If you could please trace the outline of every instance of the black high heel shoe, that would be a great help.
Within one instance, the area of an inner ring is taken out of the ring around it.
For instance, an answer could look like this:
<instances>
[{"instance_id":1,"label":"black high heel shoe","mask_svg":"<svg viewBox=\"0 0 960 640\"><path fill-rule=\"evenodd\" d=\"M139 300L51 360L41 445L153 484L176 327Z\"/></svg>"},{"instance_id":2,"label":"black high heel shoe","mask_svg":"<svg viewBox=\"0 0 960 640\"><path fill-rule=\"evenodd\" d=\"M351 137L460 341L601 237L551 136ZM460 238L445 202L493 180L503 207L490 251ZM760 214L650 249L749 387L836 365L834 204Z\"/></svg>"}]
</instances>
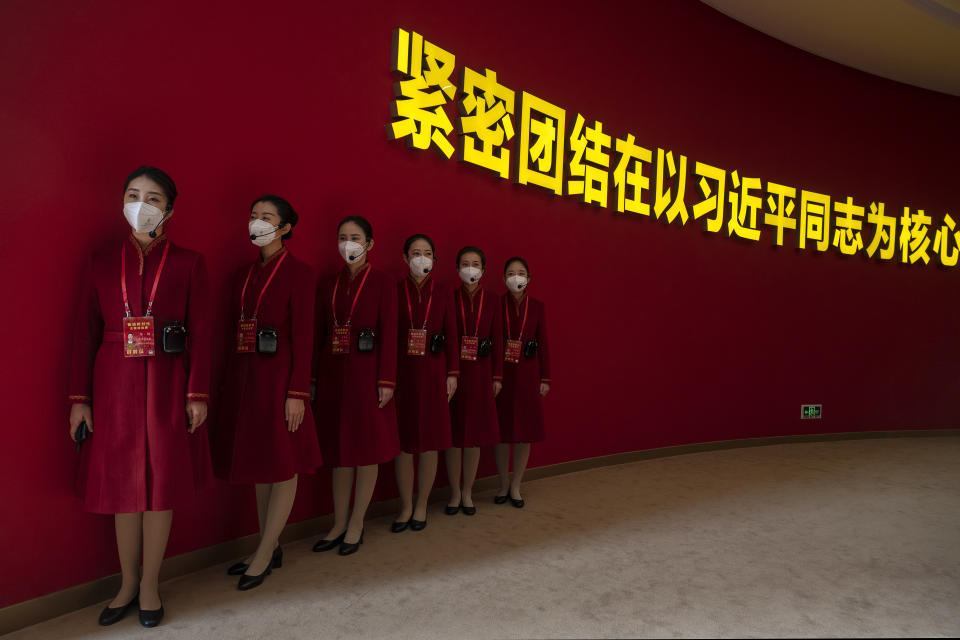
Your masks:
<instances>
[{"instance_id":1,"label":"black high heel shoe","mask_svg":"<svg viewBox=\"0 0 960 640\"><path fill-rule=\"evenodd\" d=\"M239 576L244 574L249 566L248 563L238 562L228 568L227 573L229 575ZM282 549L279 545L274 551L271 559L273 568L282 568L282 563L283 553Z\"/></svg>"},{"instance_id":2,"label":"black high heel shoe","mask_svg":"<svg viewBox=\"0 0 960 640\"><path fill-rule=\"evenodd\" d=\"M399 522L396 521L391 524L390 531L393 533L399 533L404 531L411 525L412 519L411 520Z\"/></svg>"},{"instance_id":3,"label":"black high heel shoe","mask_svg":"<svg viewBox=\"0 0 960 640\"><path fill-rule=\"evenodd\" d=\"M495 495L493 500L495 504L504 504L506 503L508 499L508 495L499 496L501 495Z\"/></svg>"},{"instance_id":4,"label":"black high heel shoe","mask_svg":"<svg viewBox=\"0 0 960 640\"><path fill-rule=\"evenodd\" d=\"M164 609L161 603L161 608L154 610L149 610L139 609L139 621L142 626L148 628L155 627L159 625L164 615Z\"/></svg>"},{"instance_id":5,"label":"black high heel shoe","mask_svg":"<svg viewBox=\"0 0 960 640\"><path fill-rule=\"evenodd\" d=\"M514 507L519 508L523 508L525 503L523 499L516 499L511 496L510 497L510 501Z\"/></svg>"},{"instance_id":6,"label":"black high heel shoe","mask_svg":"<svg viewBox=\"0 0 960 640\"><path fill-rule=\"evenodd\" d=\"M98 623L102 626L109 626L123 619L132 605L138 602L139 590L127 604L120 607L107 607L101 612Z\"/></svg>"},{"instance_id":7,"label":"black high heel shoe","mask_svg":"<svg viewBox=\"0 0 960 640\"><path fill-rule=\"evenodd\" d=\"M461 509L464 514L468 516L472 516L476 514L477 510L475 506L468 507L464 505L461 505Z\"/></svg>"},{"instance_id":8,"label":"black high heel shoe","mask_svg":"<svg viewBox=\"0 0 960 640\"><path fill-rule=\"evenodd\" d=\"M339 546L344 540L346 531L336 538L331 540L321 539L313 546L313 552L323 552L331 550Z\"/></svg>"},{"instance_id":9,"label":"black high heel shoe","mask_svg":"<svg viewBox=\"0 0 960 640\"><path fill-rule=\"evenodd\" d=\"M338 553L342 556L350 555L357 552L360 546L363 542L363 531L361 531L361 535L357 543L352 543L342 542L339 549Z\"/></svg>"},{"instance_id":10,"label":"black high heel shoe","mask_svg":"<svg viewBox=\"0 0 960 640\"><path fill-rule=\"evenodd\" d=\"M458 503L458 505L454 506L448 506L450 505L445 506L444 510L444 514L450 516L455 515L461 510L462 503Z\"/></svg>"},{"instance_id":11,"label":"black high heel shoe","mask_svg":"<svg viewBox=\"0 0 960 640\"><path fill-rule=\"evenodd\" d=\"M422 521L411 518L409 527L413 531L419 531L423 530L426 526L427 522L424 520Z\"/></svg>"},{"instance_id":12,"label":"black high heel shoe","mask_svg":"<svg viewBox=\"0 0 960 640\"><path fill-rule=\"evenodd\" d=\"M263 573L256 575L251 575L244 573L240 578L237 586L238 590L245 591L257 587L263 583L267 575L271 575L273 563L271 559Z\"/></svg>"}]
</instances>

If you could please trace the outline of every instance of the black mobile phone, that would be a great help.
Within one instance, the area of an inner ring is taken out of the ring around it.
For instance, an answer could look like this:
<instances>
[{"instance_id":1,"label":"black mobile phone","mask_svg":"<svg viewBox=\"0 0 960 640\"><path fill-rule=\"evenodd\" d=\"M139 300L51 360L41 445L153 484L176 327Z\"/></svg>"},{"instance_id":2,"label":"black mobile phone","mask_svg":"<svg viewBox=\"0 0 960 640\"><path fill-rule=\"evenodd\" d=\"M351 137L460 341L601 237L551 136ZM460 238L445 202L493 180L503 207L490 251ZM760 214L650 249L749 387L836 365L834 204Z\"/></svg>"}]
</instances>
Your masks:
<instances>
[{"instance_id":1,"label":"black mobile phone","mask_svg":"<svg viewBox=\"0 0 960 640\"><path fill-rule=\"evenodd\" d=\"M82 420L75 433L75 440L78 452L80 452L83 444L89 436L89 430L86 421Z\"/></svg>"},{"instance_id":2,"label":"black mobile phone","mask_svg":"<svg viewBox=\"0 0 960 640\"><path fill-rule=\"evenodd\" d=\"M445 344L445 334L441 333L431 335L430 346L430 353L436 354L443 353Z\"/></svg>"}]
</instances>

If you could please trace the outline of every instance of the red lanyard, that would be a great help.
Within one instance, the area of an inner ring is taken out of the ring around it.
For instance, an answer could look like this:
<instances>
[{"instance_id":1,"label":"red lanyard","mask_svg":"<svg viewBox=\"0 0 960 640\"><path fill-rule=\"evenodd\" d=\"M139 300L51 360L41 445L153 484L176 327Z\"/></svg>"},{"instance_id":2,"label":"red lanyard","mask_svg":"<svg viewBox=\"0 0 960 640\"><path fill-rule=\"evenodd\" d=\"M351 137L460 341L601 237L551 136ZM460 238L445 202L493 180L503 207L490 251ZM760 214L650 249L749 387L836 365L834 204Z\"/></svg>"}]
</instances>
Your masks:
<instances>
[{"instance_id":1,"label":"red lanyard","mask_svg":"<svg viewBox=\"0 0 960 640\"><path fill-rule=\"evenodd\" d=\"M529 297L526 297L524 301L524 308L523 321L521 327L520 334L516 340L522 340L522 338L526 323L529 304ZM509 301L505 308L506 314L506 326L508 339L512 339L510 329L510 314Z\"/></svg>"},{"instance_id":2,"label":"red lanyard","mask_svg":"<svg viewBox=\"0 0 960 640\"><path fill-rule=\"evenodd\" d=\"M478 337L482 311L484 300L484 290L481 289L480 301L477 316L477 327L473 337ZM463 301L464 296L462 288L460 291L460 298L461 314L463 325L463 332L465 336L467 333L466 318Z\"/></svg>"},{"instance_id":3,"label":"red lanyard","mask_svg":"<svg viewBox=\"0 0 960 640\"><path fill-rule=\"evenodd\" d=\"M405 279L405 290L411 329L414 325L413 320L413 315L409 287L409 282ZM427 305L423 323L423 330L426 330L430 310L432 303L432 298L434 286L434 282L431 280L430 294Z\"/></svg>"},{"instance_id":4,"label":"red lanyard","mask_svg":"<svg viewBox=\"0 0 960 640\"><path fill-rule=\"evenodd\" d=\"M346 321L346 325L350 324L353 312L359 296L362 290L372 268L369 264L357 290L351 305L349 314ZM334 324L335 326L339 326L336 316L336 297L340 278L338 275L333 292L332 301L332 309Z\"/></svg>"},{"instance_id":5,"label":"red lanyard","mask_svg":"<svg viewBox=\"0 0 960 640\"><path fill-rule=\"evenodd\" d=\"M287 256L289 252L285 252L277 261L277 263L259 294L251 319L256 319L259 308L263 295L270 284L281 264ZM241 295L241 310L240 319L244 321L244 308L245 294L251 277L253 272L257 265L256 261L251 267L246 278Z\"/></svg>"},{"instance_id":6,"label":"red lanyard","mask_svg":"<svg viewBox=\"0 0 960 640\"><path fill-rule=\"evenodd\" d=\"M147 307L146 316L152 316L152 309L159 280L165 264L170 245L170 241L166 241L160 263L155 277ZM121 286L125 312L126 317L131 317L131 313L128 298L125 273L125 262L126 244L123 244L121 254L122 261L121 270Z\"/></svg>"}]
</instances>

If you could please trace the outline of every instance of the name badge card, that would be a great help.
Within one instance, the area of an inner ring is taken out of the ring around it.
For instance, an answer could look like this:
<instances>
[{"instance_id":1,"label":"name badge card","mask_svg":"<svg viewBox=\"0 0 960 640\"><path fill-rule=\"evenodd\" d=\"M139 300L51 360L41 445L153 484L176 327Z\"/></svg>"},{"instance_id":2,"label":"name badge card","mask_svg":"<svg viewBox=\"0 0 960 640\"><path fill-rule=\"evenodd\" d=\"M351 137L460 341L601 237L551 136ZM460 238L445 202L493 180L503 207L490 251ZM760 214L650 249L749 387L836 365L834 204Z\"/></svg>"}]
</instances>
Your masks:
<instances>
[{"instance_id":1,"label":"name badge card","mask_svg":"<svg viewBox=\"0 0 960 640\"><path fill-rule=\"evenodd\" d=\"M333 355L342 355L350 353L351 331L350 325L345 325L341 326L334 326L334 331L332 337L331 351Z\"/></svg>"},{"instance_id":2,"label":"name badge card","mask_svg":"<svg viewBox=\"0 0 960 640\"><path fill-rule=\"evenodd\" d=\"M236 353L253 353L256 349L256 320L238 320Z\"/></svg>"},{"instance_id":3,"label":"name badge card","mask_svg":"<svg viewBox=\"0 0 960 640\"><path fill-rule=\"evenodd\" d=\"M478 354L479 338L475 336L461 336L460 355L460 359L463 360L476 361Z\"/></svg>"},{"instance_id":4,"label":"name badge card","mask_svg":"<svg viewBox=\"0 0 960 640\"><path fill-rule=\"evenodd\" d=\"M505 362L518 363L522 352L522 342L518 340L507 339L506 344L504 358Z\"/></svg>"},{"instance_id":5,"label":"name badge card","mask_svg":"<svg viewBox=\"0 0 960 640\"><path fill-rule=\"evenodd\" d=\"M130 358L151 357L155 356L155 342L154 319L151 315L141 317L123 317L122 322L122 328L124 347L124 358Z\"/></svg>"},{"instance_id":6,"label":"name badge card","mask_svg":"<svg viewBox=\"0 0 960 640\"><path fill-rule=\"evenodd\" d=\"M424 356L426 352L426 341L427 333L425 329L417 329L411 328L408 330L407 351L407 355L418 356Z\"/></svg>"}]
</instances>

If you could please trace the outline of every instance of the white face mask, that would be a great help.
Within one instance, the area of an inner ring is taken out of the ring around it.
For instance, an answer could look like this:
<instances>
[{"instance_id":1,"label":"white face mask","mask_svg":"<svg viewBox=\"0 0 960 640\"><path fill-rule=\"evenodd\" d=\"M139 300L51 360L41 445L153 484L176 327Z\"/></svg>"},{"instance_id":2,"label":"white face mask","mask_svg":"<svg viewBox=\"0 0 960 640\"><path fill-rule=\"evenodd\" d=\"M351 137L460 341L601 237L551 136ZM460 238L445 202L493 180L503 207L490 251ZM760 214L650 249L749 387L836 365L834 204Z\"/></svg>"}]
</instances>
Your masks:
<instances>
[{"instance_id":1,"label":"white face mask","mask_svg":"<svg viewBox=\"0 0 960 640\"><path fill-rule=\"evenodd\" d=\"M462 281L467 284L472 284L478 282L483 273L481 269L474 267L466 267L459 270L459 275Z\"/></svg>"},{"instance_id":2,"label":"white face mask","mask_svg":"<svg viewBox=\"0 0 960 640\"><path fill-rule=\"evenodd\" d=\"M164 217L163 211L152 205L142 202L129 202L124 205L123 212L126 219L135 232L140 233L146 233L155 230Z\"/></svg>"},{"instance_id":3,"label":"white face mask","mask_svg":"<svg viewBox=\"0 0 960 640\"><path fill-rule=\"evenodd\" d=\"M514 275L506 278L506 284L510 291L515 292L519 292L527 286L528 280L527 276L518 275Z\"/></svg>"},{"instance_id":4,"label":"white face mask","mask_svg":"<svg viewBox=\"0 0 960 640\"><path fill-rule=\"evenodd\" d=\"M359 243L351 241L343 241L338 244L339 252L345 261L349 264L355 263L362 257L365 252L364 246Z\"/></svg>"},{"instance_id":5,"label":"white face mask","mask_svg":"<svg viewBox=\"0 0 960 640\"><path fill-rule=\"evenodd\" d=\"M276 238L276 234L279 228L262 219L251 220L248 224L248 228L251 240L256 246L263 247L270 243Z\"/></svg>"},{"instance_id":6,"label":"white face mask","mask_svg":"<svg viewBox=\"0 0 960 640\"><path fill-rule=\"evenodd\" d=\"M410 273L415 276L423 276L427 274L432 270L433 264L433 259L426 256L416 256L409 260Z\"/></svg>"}]
</instances>

